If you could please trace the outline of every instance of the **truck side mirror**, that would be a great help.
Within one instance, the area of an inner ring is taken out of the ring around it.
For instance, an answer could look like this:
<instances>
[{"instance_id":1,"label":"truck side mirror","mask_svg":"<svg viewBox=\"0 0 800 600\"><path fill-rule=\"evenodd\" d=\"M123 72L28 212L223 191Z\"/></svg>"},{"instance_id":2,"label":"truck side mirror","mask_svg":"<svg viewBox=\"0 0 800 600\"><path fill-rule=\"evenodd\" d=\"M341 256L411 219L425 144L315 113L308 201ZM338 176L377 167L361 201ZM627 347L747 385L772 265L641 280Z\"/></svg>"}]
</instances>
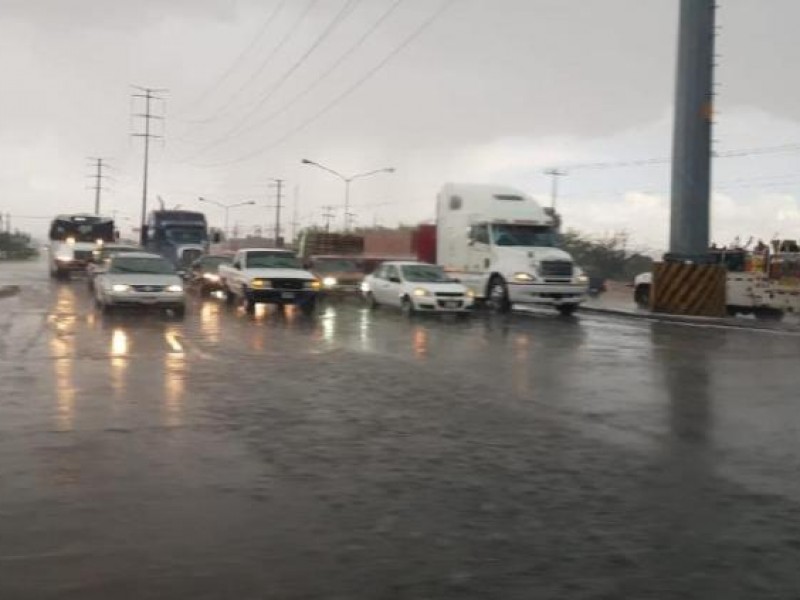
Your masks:
<instances>
[{"instance_id":1,"label":"truck side mirror","mask_svg":"<svg viewBox=\"0 0 800 600\"><path fill-rule=\"evenodd\" d=\"M211 238L212 243L216 244L220 243L224 240L220 231L216 230L217 231L213 231Z\"/></svg>"}]
</instances>

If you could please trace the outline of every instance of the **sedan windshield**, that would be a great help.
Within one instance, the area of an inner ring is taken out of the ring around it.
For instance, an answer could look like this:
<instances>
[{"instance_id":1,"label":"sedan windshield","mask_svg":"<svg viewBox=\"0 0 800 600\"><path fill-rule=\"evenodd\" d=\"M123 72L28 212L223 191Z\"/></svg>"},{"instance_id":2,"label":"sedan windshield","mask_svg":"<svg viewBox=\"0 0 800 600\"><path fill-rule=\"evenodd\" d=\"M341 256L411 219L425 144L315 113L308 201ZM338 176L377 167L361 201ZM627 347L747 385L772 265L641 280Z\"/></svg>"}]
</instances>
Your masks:
<instances>
[{"instance_id":1,"label":"sedan windshield","mask_svg":"<svg viewBox=\"0 0 800 600\"><path fill-rule=\"evenodd\" d=\"M206 256L199 261L199 266L201 270L208 272L216 272L221 264L229 264L233 261L230 257L222 256Z\"/></svg>"},{"instance_id":2,"label":"sedan windshield","mask_svg":"<svg viewBox=\"0 0 800 600\"><path fill-rule=\"evenodd\" d=\"M343 272L360 272L361 270L357 263L355 261L346 259L318 259L313 262L313 269L318 272L322 273Z\"/></svg>"},{"instance_id":3,"label":"sedan windshield","mask_svg":"<svg viewBox=\"0 0 800 600\"><path fill-rule=\"evenodd\" d=\"M246 256L246 268L281 268L298 269L302 267L294 254L290 252L248 252Z\"/></svg>"},{"instance_id":4,"label":"sedan windshield","mask_svg":"<svg viewBox=\"0 0 800 600\"><path fill-rule=\"evenodd\" d=\"M167 261L161 258L135 257L123 257L113 259L109 273L126 273L149 274L174 274L176 269Z\"/></svg>"},{"instance_id":5,"label":"sedan windshield","mask_svg":"<svg viewBox=\"0 0 800 600\"><path fill-rule=\"evenodd\" d=\"M493 243L498 246L548 247L556 247L558 243L558 236L552 228L548 226L522 225L515 225L493 224L491 230Z\"/></svg>"},{"instance_id":6,"label":"sedan windshield","mask_svg":"<svg viewBox=\"0 0 800 600\"><path fill-rule=\"evenodd\" d=\"M406 265L401 267L404 279L409 282L449 282L453 280L447 276L441 268L431 265Z\"/></svg>"}]
</instances>

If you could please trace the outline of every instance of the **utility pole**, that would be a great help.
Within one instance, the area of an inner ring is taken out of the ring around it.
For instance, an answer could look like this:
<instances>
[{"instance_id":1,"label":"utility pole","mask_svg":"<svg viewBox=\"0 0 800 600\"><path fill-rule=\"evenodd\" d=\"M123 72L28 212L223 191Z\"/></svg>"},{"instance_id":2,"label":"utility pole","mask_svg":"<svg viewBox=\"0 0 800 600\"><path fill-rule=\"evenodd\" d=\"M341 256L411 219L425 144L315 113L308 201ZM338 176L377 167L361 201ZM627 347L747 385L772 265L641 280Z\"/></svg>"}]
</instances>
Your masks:
<instances>
[{"instance_id":1,"label":"utility pole","mask_svg":"<svg viewBox=\"0 0 800 600\"><path fill-rule=\"evenodd\" d=\"M282 205L284 180L280 179L273 179L270 185L271 187L275 188L276 197L275 212L274 241L275 247L284 247L281 238L281 211Z\"/></svg>"},{"instance_id":2,"label":"utility pole","mask_svg":"<svg viewBox=\"0 0 800 600\"><path fill-rule=\"evenodd\" d=\"M149 148L151 138L160 138L164 136L151 134L151 121L154 119L163 119L163 117L152 114L152 104L153 100L162 100L163 98L157 94L166 92L168 90L134 86L133 87L142 93L132 94L134 99L139 98L143 99L144 103L144 112L132 115L144 119L144 133L133 133L133 137L142 137L144 141L143 174L141 219L140 226L141 227L140 240L143 247L146 243L146 220L148 192L149 158Z\"/></svg>"},{"instance_id":3,"label":"utility pole","mask_svg":"<svg viewBox=\"0 0 800 600\"><path fill-rule=\"evenodd\" d=\"M291 225L292 237L292 243L296 243L297 237L297 228L299 224L298 217L299 191L299 184L294 186L293 208Z\"/></svg>"},{"instance_id":4,"label":"utility pole","mask_svg":"<svg viewBox=\"0 0 800 600\"><path fill-rule=\"evenodd\" d=\"M710 209L711 146L715 27L716 0L681 0L673 146L670 237L670 256L680 260L701 260L706 256L709 245Z\"/></svg>"},{"instance_id":5,"label":"utility pole","mask_svg":"<svg viewBox=\"0 0 800 600\"><path fill-rule=\"evenodd\" d=\"M544 174L552 177L551 186L551 208L554 214L555 214L557 206L558 188L558 178L567 175L567 172L556 168L545 170Z\"/></svg>"},{"instance_id":6,"label":"utility pole","mask_svg":"<svg viewBox=\"0 0 800 600\"><path fill-rule=\"evenodd\" d=\"M335 211L334 213L335 206L327 205L322 207L323 210L322 217L325 221L325 231L327 234L330 230L330 223L335 217Z\"/></svg>"},{"instance_id":7,"label":"utility pole","mask_svg":"<svg viewBox=\"0 0 800 600\"><path fill-rule=\"evenodd\" d=\"M95 190L95 197L94 212L96 216L100 214L102 184L102 179L104 178L103 169L108 167L108 163L104 163L104 158L89 158L93 163L95 170L94 174L87 176L94 179L94 185L91 189Z\"/></svg>"}]
</instances>

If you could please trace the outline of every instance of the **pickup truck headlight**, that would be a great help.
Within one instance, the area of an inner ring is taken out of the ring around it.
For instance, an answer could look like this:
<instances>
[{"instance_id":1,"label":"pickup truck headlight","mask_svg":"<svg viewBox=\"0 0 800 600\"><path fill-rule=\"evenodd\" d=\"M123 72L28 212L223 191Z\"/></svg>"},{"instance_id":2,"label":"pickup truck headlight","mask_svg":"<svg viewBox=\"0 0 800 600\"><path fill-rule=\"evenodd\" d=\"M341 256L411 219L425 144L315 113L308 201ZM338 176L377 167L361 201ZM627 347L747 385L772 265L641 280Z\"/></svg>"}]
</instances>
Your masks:
<instances>
[{"instance_id":1,"label":"pickup truck headlight","mask_svg":"<svg viewBox=\"0 0 800 600\"><path fill-rule=\"evenodd\" d=\"M166 289L167 292L174 293L180 293L184 291L184 289L182 285L176 284L172 284L174 285L169 285Z\"/></svg>"},{"instance_id":2,"label":"pickup truck headlight","mask_svg":"<svg viewBox=\"0 0 800 600\"><path fill-rule=\"evenodd\" d=\"M321 282L318 280L309 280L304 282L304 288L307 289L319 290L321 286Z\"/></svg>"},{"instance_id":3,"label":"pickup truck headlight","mask_svg":"<svg viewBox=\"0 0 800 600\"><path fill-rule=\"evenodd\" d=\"M113 284L111 287L111 291L120 293L130 291L131 288L130 285L124 284Z\"/></svg>"},{"instance_id":4,"label":"pickup truck headlight","mask_svg":"<svg viewBox=\"0 0 800 600\"><path fill-rule=\"evenodd\" d=\"M336 278L334 277L325 277L322 279L322 283L324 287L331 287L336 286L338 282Z\"/></svg>"},{"instance_id":5,"label":"pickup truck headlight","mask_svg":"<svg viewBox=\"0 0 800 600\"><path fill-rule=\"evenodd\" d=\"M530 283L536 281L536 277L530 273L522 272L518 272L513 275L513 281L521 283Z\"/></svg>"},{"instance_id":6,"label":"pickup truck headlight","mask_svg":"<svg viewBox=\"0 0 800 600\"><path fill-rule=\"evenodd\" d=\"M413 291L413 295L417 297L423 297L432 296L432 294L429 289L421 288L415 288Z\"/></svg>"},{"instance_id":7,"label":"pickup truck headlight","mask_svg":"<svg viewBox=\"0 0 800 600\"><path fill-rule=\"evenodd\" d=\"M263 289L271 287L271 281L264 279L251 279L250 286L255 289Z\"/></svg>"}]
</instances>

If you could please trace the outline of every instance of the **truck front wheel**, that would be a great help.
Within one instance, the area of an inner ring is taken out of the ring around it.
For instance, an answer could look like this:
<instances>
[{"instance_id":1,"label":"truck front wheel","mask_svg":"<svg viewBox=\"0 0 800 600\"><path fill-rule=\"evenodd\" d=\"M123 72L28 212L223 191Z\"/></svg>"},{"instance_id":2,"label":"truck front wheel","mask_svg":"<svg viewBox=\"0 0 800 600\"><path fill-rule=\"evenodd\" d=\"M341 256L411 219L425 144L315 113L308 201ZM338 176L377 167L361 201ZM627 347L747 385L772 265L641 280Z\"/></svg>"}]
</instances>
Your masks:
<instances>
[{"instance_id":1,"label":"truck front wheel","mask_svg":"<svg viewBox=\"0 0 800 600\"><path fill-rule=\"evenodd\" d=\"M490 281L488 286L487 301L490 310L502 314L508 313L511 308L511 303L508 296L508 290L507 285L503 278L499 276L494 276Z\"/></svg>"},{"instance_id":2,"label":"truck front wheel","mask_svg":"<svg viewBox=\"0 0 800 600\"><path fill-rule=\"evenodd\" d=\"M634 300L637 305L643 308L649 307L650 303L650 285L644 284L640 284L635 288L634 295Z\"/></svg>"},{"instance_id":3,"label":"truck front wheel","mask_svg":"<svg viewBox=\"0 0 800 600\"><path fill-rule=\"evenodd\" d=\"M300 310L304 315L309 316L313 314L316 308L317 298L311 298L305 302L300 305Z\"/></svg>"},{"instance_id":4,"label":"truck front wheel","mask_svg":"<svg viewBox=\"0 0 800 600\"><path fill-rule=\"evenodd\" d=\"M567 317L572 316L576 311L579 305L575 304L563 304L556 307L561 316Z\"/></svg>"}]
</instances>

